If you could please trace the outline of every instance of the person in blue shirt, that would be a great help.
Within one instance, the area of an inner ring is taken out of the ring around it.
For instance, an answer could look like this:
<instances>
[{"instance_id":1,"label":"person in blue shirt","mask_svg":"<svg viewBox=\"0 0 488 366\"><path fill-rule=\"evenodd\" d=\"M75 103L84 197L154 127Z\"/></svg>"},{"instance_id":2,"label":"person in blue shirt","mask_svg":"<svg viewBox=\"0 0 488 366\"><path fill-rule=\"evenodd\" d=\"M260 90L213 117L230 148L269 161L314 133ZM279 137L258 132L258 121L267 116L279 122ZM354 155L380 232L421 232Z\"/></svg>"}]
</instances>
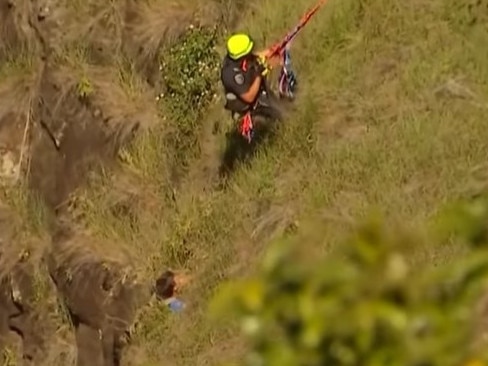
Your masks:
<instances>
[{"instance_id":1,"label":"person in blue shirt","mask_svg":"<svg viewBox=\"0 0 488 366\"><path fill-rule=\"evenodd\" d=\"M165 303L172 312L181 312L185 307L185 303L176 297L181 287L188 281L188 277L174 272L170 270L166 270L157 280L154 289L155 294L157 299Z\"/></svg>"}]
</instances>

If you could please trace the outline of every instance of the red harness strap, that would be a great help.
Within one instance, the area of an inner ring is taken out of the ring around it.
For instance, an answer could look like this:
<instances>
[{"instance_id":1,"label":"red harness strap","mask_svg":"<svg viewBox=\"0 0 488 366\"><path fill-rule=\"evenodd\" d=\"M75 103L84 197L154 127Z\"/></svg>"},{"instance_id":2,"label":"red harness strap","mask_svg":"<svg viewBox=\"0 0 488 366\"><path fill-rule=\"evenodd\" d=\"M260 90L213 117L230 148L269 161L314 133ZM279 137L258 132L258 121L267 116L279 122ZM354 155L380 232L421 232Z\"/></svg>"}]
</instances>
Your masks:
<instances>
[{"instance_id":1,"label":"red harness strap","mask_svg":"<svg viewBox=\"0 0 488 366\"><path fill-rule=\"evenodd\" d=\"M241 119L240 130L241 135L250 143L252 139L253 125L252 117L251 116L251 112L247 112Z\"/></svg>"},{"instance_id":2,"label":"red harness strap","mask_svg":"<svg viewBox=\"0 0 488 366\"><path fill-rule=\"evenodd\" d=\"M242 117L240 127L239 129L242 136L250 143L252 138L253 126L251 112L249 111ZM241 62L241 67L242 71L247 72L248 70L248 61L249 60L245 59Z\"/></svg>"},{"instance_id":3,"label":"red harness strap","mask_svg":"<svg viewBox=\"0 0 488 366\"><path fill-rule=\"evenodd\" d=\"M248 63L247 59L243 59L243 61L241 63L241 67L242 71L247 72L248 68Z\"/></svg>"}]
</instances>

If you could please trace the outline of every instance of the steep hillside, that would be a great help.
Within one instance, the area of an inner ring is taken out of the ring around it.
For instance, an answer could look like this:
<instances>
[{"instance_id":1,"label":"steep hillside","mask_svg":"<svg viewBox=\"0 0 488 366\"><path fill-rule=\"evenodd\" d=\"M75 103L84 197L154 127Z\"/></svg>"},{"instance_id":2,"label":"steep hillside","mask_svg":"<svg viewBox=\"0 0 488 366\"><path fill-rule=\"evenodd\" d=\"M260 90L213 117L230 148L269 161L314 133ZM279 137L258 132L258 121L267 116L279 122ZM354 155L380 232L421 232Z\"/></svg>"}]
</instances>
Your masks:
<instances>
[{"instance_id":1,"label":"steep hillside","mask_svg":"<svg viewBox=\"0 0 488 366\"><path fill-rule=\"evenodd\" d=\"M434 214L445 201L475 192L486 183L487 130L483 124L488 103L488 5L487 1L415 0L408 2L377 0L331 0L294 42L293 53L301 91L282 128L225 176L218 175L223 161L227 167L239 141L229 147L229 118L219 97L217 64L228 28L249 30L262 46L279 39L311 5L310 0L245 2L237 1L180 1L170 5L163 1L56 2L0 0L0 147L2 172L0 272L2 281L0 347L6 345L5 358L14 366L22 355L36 365L70 365L78 355L79 365L101 365L103 354L112 360L130 333L129 346L124 348L123 365L214 365L227 360L238 360L246 351L237 329L223 329L208 321L206 307L220 281L249 273L271 239L302 229L309 218L320 221L326 235L321 246L303 247L312 254L325 252L352 231L352 224L373 209L413 226ZM160 303L149 301L152 282L167 267L189 270L194 278L183 294L188 306L186 313L173 317ZM424 248L413 261L445 261L462 254L463 246L453 243L440 249ZM7 328L23 334L24 350L17 347ZM205 62L195 58L198 50ZM201 107L188 109L192 102Z\"/></svg>"}]
</instances>

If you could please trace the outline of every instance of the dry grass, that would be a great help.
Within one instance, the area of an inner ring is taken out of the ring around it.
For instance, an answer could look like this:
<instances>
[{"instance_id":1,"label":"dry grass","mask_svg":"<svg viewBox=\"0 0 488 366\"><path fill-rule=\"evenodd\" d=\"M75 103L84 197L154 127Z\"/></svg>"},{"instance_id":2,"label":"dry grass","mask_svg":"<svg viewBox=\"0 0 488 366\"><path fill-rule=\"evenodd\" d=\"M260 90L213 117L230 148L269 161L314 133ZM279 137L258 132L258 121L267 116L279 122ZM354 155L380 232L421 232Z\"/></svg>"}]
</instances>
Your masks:
<instances>
[{"instance_id":1,"label":"dry grass","mask_svg":"<svg viewBox=\"0 0 488 366\"><path fill-rule=\"evenodd\" d=\"M183 295L189 306L185 317L171 318L161 307L153 305L144 310L135 331L132 353L138 355L135 364L203 365L241 357L246 352L235 329L223 329L207 321L206 307L216 287L223 279L249 272L272 237L314 230L307 223L310 217L324 227L327 234L321 248L302 248L311 253L327 251L350 233L357 219L366 216L375 208L395 221L410 222L412 226L434 215L447 200L471 193L471 187L486 185L487 130L484 125L488 96L487 35L482 26L469 27L463 17L470 14L455 1L417 0L405 4L383 0L370 0L362 2L331 0L296 40L293 49L301 89L297 105L274 141L260 149L250 166L240 166L230 178L226 188L213 188L207 173L195 174L203 168L198 158L189 175L176 190L169 175L170 153L163 144L167 123L158 120L150 90L133 66L155 58L162 44L174 40L194 18L219 19L240 8L238 3L221 1L209 3L206 9L200 1L182 1L170 6L163 1L139 2L112 2L96 5L109 19L106 24L101 17L89 17L91 26L76 24L71 39L82 30L90 40L109 24L112 31L103 32L116 52L105 66L86 66L90 58L76 47L63 56L62 60L76 59L67 69L57 69L61 75L70 75L71 86L85 76L93 87L93 102L115 121L139 121L149 127L158 124L158 128L138 137L131 147L124 150L120 170L97 179L78 193L73 213L80 226L79 233L59 259L79 264L95 258L103 258L128 264L146 280L166 266L191 270L195 278ZM279 39L311 4L308 0L286 3L276 0L265 0L250 8L250 15L237 28L249 29L262 45ZM453 243L443 248L426 248L415 261L447 260L463 252L460 245ZM208 139L204 152L217 150L224 140L222 133L215 139ZM80 18L97 10L80 1L71 11L79 11ZM128 67L121 53L127 43L134 52ZM209 122L227 119L227 114L218 112L209 117Z\"/></svg>"},{"instance_id":2,"label":"dry grass","mask_svg":"<svg viewBox=\"0 0 488 366\"><path fill-rule=\"evenodd\" d=\"M193 19L195 10L194 6L196 2L179 2L175 1L171 2L148 1L133 7L131 19L126 30L128 39L131 39L132 44L138 48L138 60L145 62L148 60L154 60L163 45L173 42L182 34L191 23Z\"/></svg>"},{"instance_id":3,"label":"dry grass","mask_svg":"<svg viewBox=\"0 0 488 366\"><path fill-rule=\"evenodd\" d=\"M0 108L0 122L8 115L13 114L17 116L24 117L29 109L31 109L33 100L35 100L38 92L39 74L37 65L31 61L23 62L20 60L18 64L8 63L3 65L0 69L0 97L2 101Z\"/></svg>"},{"instance_id":4,"label":"dry grass","mask_svg":"<svg viewBox=\"0 0 488 366\"><path fill-rule=\"evenodd\" d=\"M0 60L4 60L13 54L13 58L17 58L18 54L28 55L34 53L38 50L38 46L35 34L29 25L30 17L34 10L32 2L27 0L14 1L16 2L2 1L0 8ZM8 3L12 3L12 7L8 7Z\"/></svg>"},{"instance_id":5,"label":"dry grass","mask_svg":"<svg viewBox=\"0 0 488 366\"><path fill-rule=\"evenodd\" d=\"M141 210L154 213L154 202L158 198L156 195L148 196L152 192L144 190L139 177L135 176L131 179L129 173L123 176L115 175L107 177L102 181L97 180L93 183L97 188L102 184L107 189L101 188L94 195L90 185L85 189L79 190L71 202L70 215L74 219L66 223L73 227L75 223L79 223L72 239L59 243L60 247L58 251L59 263L63 263L67 260L74 263L88 263L93 260L133 267L132 272L136 275L146 279L155 278L156 273L161 272L160 268L153 269L135 259L142 256L153 255L158 249L157 242L151 243L141 242L141 236L144 234L135 228L142 224L142 220L135 213ZM123 226L118 226L122 218L124 222ZM155 224L151 219L150 225ZM88 211L91 215L85 215Z\"/></svg>"},{"instance_id":6,"label":"dry grass","mask_svg":"<svg viewBox=\"0 0 488 366\"><path fill-rule=\"evenodd\" d=\"M409 221L412 226L435 214L445 201L464 195L466 183L477 179L471 170L486 160L486 131L483 127L484 111L472 102L482 103L486 97L487 69L480 63L481 39L468 38L472 45L466 53L466 36L450 27L443 15L451 9L449 4L439 1L400 5L377 0L371 0L360 9L354 2L331 2L303 32L295 42L294 49L302 90L298 100L299 109L291 115L276 141L260 151L250 167L242 167L234 174L226 190L195 190L190 183L178 195L176 211L163 200L161 210L174 212L170 225L164 225L170 233L161 246L167 261L191 269L201 280L193 284L186 295L191 306L186 319L159 319L159 309L155 308L143 320L155 344L165 343L169 346L156 352L142 352L153 362L169 358L174 365L205 364L210 358L216 362L235 357L224 345L229 343L232 331L214 327L205 316L205 305L215 286L224 278L251 270L240 265L243 261L252 265L268 240L289 230L289 223L296 223L300 230L311 230L309 225L299 225L310 216L317 218L328 234L322 241L324 246L309 251L325 251L350 233L357 219L365 216L374 208L390 216L393 221ZM268 41L278 39L310 4L305 0L281 7L273 0L269 0L257 5L261 10L238 28L251 30L261 42L261 31ZM461 99L435 94L438 87L460 75L464 77L461 90L476 91L476 98ZM416 260L431 262L452 258L462 252L462 246L453 244L442 248L426 248ZM140 332L137 347L149 350L147 333ZM160 231L146 231L146 235L156 238ZM140 211L139 216L150 220L149 213ZM143 169L147 164L142 157L138 166Z\"/></svg>"},{"instance_id":7,"label":"dry grass","mask_svg":"<svg viewBox=\"0 0 488 366\"><path fill-rule=\"evenodd\" d=\"M74 225L70 225L71 233L66 239L57 241L52 245L53 260L69 269L73 276L82 268L86 265L97 263L106 263L107 266L114 265L118 265L127 266L130 262L130 257L118 243L111 244L106 242L102 242L95 237L91 236L89 231L84 228L78 228ZM114 249L116 248L119 250L108 250L108 248Z\"/></svg>"},{"instance_id":8,"label":"dry grass","mask_svg":"<svg viewBox=\"0 0 488 366\"><path fill-rule=\"evenodd\" d=\"M25 187L17 188L3 188L0 193L0 278L3 278L11 273L12 269L20 262L27 262L37 268L39 267L45 252L49 247L49 241L46 230L46 218L45 213L41 205L26 194Z\"/></svg>"},{"instance_id":9,"label":"dry grass","mask_svg":"<svg viewBox=\"0 0 488 366\"><path fill-rule=\"evenodd\" d=\"M94 104L98 107L108 116L114 120L137 120L143 129L154 127L159 120L158 111L156 103L149 103L154 97L151 89L136 76L132 70L125 70L121 67L115 74L113 70L107 69L89 69L87 73L89 79L93 80L93 84L96 91Z\"/></svg>"}]
</instances>

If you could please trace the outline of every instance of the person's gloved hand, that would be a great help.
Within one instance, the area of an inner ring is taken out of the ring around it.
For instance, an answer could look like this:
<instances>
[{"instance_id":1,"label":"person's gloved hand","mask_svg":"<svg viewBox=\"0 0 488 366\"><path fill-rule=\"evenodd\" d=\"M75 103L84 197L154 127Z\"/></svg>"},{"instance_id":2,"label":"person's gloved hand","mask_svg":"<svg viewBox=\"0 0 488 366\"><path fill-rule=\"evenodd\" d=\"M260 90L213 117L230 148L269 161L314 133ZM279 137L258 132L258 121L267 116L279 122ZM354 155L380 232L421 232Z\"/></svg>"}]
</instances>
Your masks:
<instances>
[{"instance_id":1,"label":"person's gloved hand","mask_svg":"<svg viewBox=\"0 0 488 366\"><path fill-rule=\"evenodd\" d=\"M266 77L269 73L271 69L270 68L266 62L266 61L262 59L258 59L257 67L258 69L259 74L260 74L264 77Z\"/></svg>"}]
</instances>

